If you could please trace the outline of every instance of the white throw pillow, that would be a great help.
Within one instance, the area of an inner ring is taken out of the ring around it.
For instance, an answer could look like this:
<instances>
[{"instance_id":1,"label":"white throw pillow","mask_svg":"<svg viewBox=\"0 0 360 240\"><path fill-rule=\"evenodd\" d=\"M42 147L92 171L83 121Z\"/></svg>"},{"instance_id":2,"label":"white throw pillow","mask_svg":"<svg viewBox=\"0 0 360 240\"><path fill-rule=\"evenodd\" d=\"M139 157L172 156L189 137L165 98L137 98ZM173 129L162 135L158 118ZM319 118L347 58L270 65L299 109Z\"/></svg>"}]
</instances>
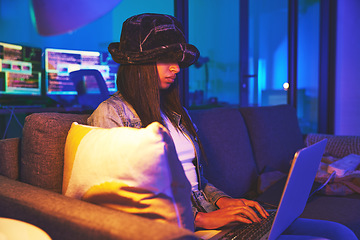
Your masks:
<instances>
[{"instance_id":1,"label":"white throw pillow","mask_svg":"<svg viewBox=\"0 0 360 240\"><path fill-rule=\"evenodd\" d=\"M113 128L109 129L89 126L73 123L66 139L64 162L63 194L67 196L80 199L116 209L132 213L153 219L174 223L181 227L194 230L193 216L190 203L191 187L186 177L180 162L177 156L174 144L167 130L159 123L155 122L144 128L140 129L125 127Z\"/></svg>"}]
</instances>

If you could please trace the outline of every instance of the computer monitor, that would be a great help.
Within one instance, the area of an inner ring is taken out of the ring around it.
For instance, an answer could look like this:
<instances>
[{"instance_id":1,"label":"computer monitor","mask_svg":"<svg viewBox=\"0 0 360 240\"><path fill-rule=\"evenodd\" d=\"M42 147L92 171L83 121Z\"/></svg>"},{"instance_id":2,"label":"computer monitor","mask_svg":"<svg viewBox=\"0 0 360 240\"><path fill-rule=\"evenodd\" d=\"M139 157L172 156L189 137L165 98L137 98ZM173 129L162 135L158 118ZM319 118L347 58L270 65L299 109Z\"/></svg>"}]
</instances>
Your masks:
<instances>
[{"instance_id":1,"label":"computer monitor","mask_svg":"<svg viewBox=\"0 0 360 240\"><path fill-rule=\"evenodd\" d=\"M0 95L5 96L40 96L41 94L42 51L42 48L31 47L15 44L0 42Z\"/></svg>"},{"instance_id":2,"label":"computer monitor","mask_svg":"<svg viewBox=\"0 0 360 240\"><path fill-rule=\"evenodd\" d=\"M109 92L113 93L117 90L116 85L116 76L119 65L112 60L111 55L107 52L77 50L59 49L45 48L45 76L46 94L51 96L58 95L76 95L77 93L74 83L70 81L70 72L82 69L96 69L100 71L108 87ZM93 79L89 79L86 82L87 93L97 93L98 89L96 83Z\"/></svg>"}]
</instances>

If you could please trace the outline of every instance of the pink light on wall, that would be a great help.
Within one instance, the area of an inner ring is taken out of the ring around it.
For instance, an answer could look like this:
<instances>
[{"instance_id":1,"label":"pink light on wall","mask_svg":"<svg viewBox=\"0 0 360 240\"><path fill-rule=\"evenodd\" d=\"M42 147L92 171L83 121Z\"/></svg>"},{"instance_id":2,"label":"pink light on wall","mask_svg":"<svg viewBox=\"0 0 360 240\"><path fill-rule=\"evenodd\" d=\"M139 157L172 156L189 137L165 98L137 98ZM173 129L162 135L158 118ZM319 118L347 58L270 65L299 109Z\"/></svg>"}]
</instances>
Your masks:
<instances>
[{"instance_id":1,"label":"pink light on wall","mask_svg":"<svg viewBox=\"0 0 360 240\"><path fill-rule=\"evenodd\" d=\"M62 34L73 31L95 20L104 15L114 8L122 0L106 0L100 1L78 0L32 0L32 13L35 18L36 25L39 35L48 36Z\"/></svg>"}]
</instances>

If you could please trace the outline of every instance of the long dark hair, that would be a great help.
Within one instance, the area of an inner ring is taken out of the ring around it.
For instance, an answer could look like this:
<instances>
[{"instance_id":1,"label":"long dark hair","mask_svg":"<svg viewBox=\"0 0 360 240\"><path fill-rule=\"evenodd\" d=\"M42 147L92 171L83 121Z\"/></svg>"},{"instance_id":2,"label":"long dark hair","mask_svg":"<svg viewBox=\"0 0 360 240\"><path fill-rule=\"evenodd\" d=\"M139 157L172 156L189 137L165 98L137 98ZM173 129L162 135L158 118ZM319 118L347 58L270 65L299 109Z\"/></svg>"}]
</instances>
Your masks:
<instances>
[{"instance_id":1,"label":"long dark hair","mask_svg":"<svg viewBox=\"0 0 360 240\"><path fill-rule=\"evenodd\" d=\"M156 63L151 63L149 64L141 64L137 65L135 64L121 65L118 71L117 82L118 90L129 104L131 104L138 115L144 127L155 121L163 123L160 110L167 116L175 127L179 128L173 115L174 112L182 116L181 122L193 137L198 135L187 113L182 106L180 101L178 85L175 83L165 90L160 90L159 85L159 77L156 65Z\"/></svg>"}]
</instances>

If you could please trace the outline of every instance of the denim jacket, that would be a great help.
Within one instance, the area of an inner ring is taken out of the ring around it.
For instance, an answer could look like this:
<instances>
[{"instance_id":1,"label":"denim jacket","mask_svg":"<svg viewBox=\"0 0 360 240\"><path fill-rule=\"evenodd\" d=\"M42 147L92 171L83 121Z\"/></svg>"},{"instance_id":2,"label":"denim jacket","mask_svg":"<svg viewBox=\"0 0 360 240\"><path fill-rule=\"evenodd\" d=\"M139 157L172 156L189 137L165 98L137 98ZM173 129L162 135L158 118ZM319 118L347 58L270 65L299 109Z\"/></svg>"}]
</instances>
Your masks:
<instances>
[{"instance_id":1,"label":"denim jacket","mask_svg":"<svg viewBox=\"0 0 360 240\"><path fill-rule=\"evenodd\" d=\"M142 127L141 120L131 105L127 103L121 94L117 92L108 99L101 103L87 120L88 125L106 128L121 127L129 127L140 128ZM190 134L181 123L181 117L178 113L173 113L175 118L177 121L180 128L192 141L195 149L196 159L193 161L196 168L199 184L199 191L203 196L193 193L192 205L194 214L199 211L212 211L216 209L216 201L220 198L225 196L229 197L229 196L209 183L203 176L202 166L200 163L200 153L198 139ZM196 130L197 130L196 126L194 125ZM212 204L208 204L209 201Z\"/></svg>"}]
</instances>

